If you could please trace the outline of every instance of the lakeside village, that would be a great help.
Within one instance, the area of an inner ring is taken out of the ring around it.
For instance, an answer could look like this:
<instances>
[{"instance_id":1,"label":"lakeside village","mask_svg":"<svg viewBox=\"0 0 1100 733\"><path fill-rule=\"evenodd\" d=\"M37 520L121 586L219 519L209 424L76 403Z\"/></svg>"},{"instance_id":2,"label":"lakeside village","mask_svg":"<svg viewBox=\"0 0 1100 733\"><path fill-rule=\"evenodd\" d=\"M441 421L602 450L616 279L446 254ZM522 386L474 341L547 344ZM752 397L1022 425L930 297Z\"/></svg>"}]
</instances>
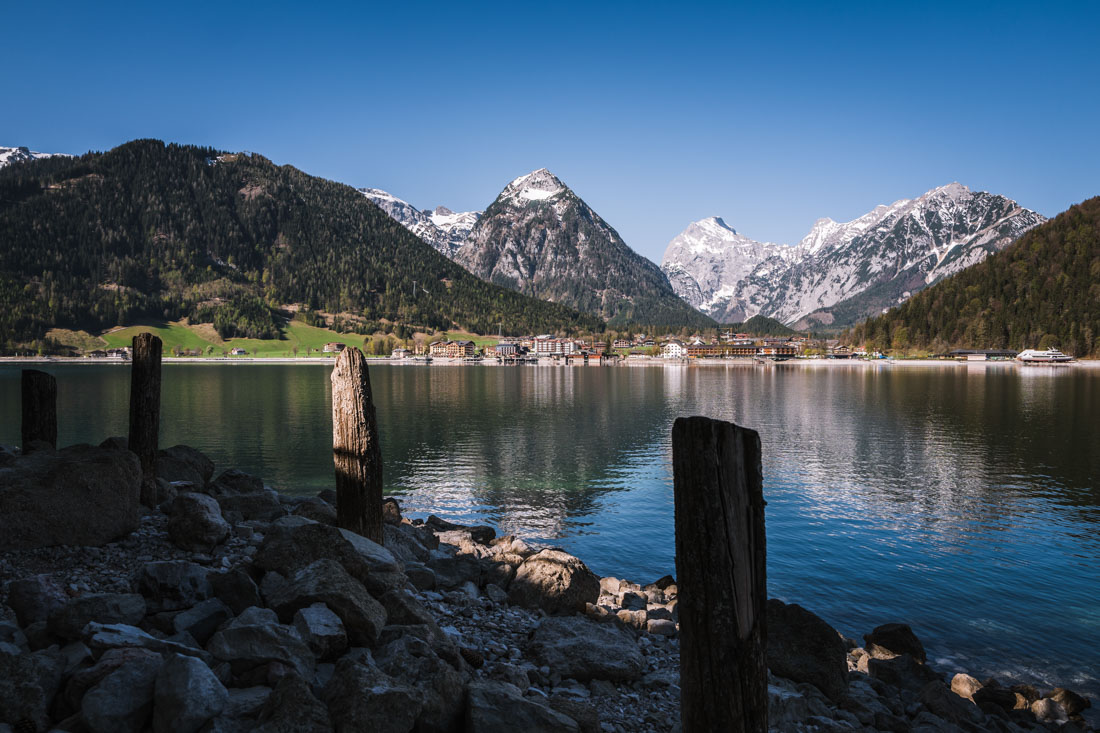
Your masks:
<instances>
[{"instance_id":1,"label":"lakeside village","mask_svg":"<svg viewBox=\"0 0 1100 733\"><path fill-rule=\"evenodd\" d=\"M822 339L801 335L762 337L728 331L707 339L697 334L687 339L641 333L608 341L562 338L549 334L519 337L500 337L497 343L480 345L469 339L416 340L411 344L394 348L388 358L423 363L439 360L476 363L486 361L509 364L565 363L614 364L626 360L660 360L685 362L703 359L727 359L778 362L796 359L861 360L892 360L883 353L849 346L836 339ZM946 353L934 355L933 359L959 361L1001 361L1024 360L1031 353L1004 349L957 349ZM129 361L129 346L87 352L84 358ZM346 343L333 341L317 350L321 356L335 356L346 348ZM253 357L247 349L239 347L222 352L223 358ZM172 353L177 357L201 356L202 352L177 349ZM1074 360L1057 352L1061 362ZM1035 352L1045 356L1049 352Z\"/></svg>"}]
</instances>

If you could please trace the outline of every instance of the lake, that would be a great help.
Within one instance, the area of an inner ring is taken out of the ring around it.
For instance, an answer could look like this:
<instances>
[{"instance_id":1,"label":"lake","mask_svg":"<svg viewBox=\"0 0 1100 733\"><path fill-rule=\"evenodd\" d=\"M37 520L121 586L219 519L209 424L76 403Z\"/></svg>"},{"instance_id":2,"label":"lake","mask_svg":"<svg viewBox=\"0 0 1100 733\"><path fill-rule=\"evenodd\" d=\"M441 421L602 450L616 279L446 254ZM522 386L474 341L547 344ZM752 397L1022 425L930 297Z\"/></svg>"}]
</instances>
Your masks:
<instances>
[{"instance_id":1,"label":"lake","mask_svg":"<svg viewBox=\"0 0 1100 733\"><path fill-rule=\"evenodd\" d=\"M563 547L584 559L595 572L645 583L674 570L670 429L676 416L703 414L757 429L762 438L770 594L807 607L853 638L886 621L910 622L941 669L1064 685L1098 697L1100 690L1100 368L1019 368L1011 364L910 367L901 365L562 367L419 366L378 364L370 366L384 454L386 493L401 496L407 514L495 525L500 531ZM307 495L332 486L329 364L165 364L161 445L186 443L207 452L218 465L253 472L284 493ZM122 365L43 365L59 379L59 443L94 442L126 432L129 370ZM19 441L19 365L0 365L0 445Z\"/></svg>"}]
</instances>

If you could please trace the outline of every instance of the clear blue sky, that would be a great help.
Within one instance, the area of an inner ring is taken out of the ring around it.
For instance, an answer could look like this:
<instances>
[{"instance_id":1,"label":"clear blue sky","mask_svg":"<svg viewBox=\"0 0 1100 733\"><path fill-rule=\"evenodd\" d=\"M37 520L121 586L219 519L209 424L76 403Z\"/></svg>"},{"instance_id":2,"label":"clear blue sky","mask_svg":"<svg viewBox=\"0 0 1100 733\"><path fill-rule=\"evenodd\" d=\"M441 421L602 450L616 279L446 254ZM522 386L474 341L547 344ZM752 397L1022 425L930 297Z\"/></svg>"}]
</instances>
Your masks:
<instances>
[{"instance_id":1,"label":"clear blue sky","mask_svg":"<svg viewBox=\"0 0 1100 733\"><path fill-rule=\"evenodd\" d=\"M99 151L140 136L259 152L275 161L354 185L384 188L422 208L442 204L456 210L485 208L510 179L542 166L554 171L643 254L658 262L668 241L692 220L717 214L748 237L791 243L802 237L819 216L846 221L882 204L955 180L1006 195L1049 216L1100 192L1100 3L805 3L769 3L766 9L719 4L457 3L360 2L343 4L61 3L43 1L8 4L0 53L0 143L51 152Z\"/></svg>"}]
</instances>

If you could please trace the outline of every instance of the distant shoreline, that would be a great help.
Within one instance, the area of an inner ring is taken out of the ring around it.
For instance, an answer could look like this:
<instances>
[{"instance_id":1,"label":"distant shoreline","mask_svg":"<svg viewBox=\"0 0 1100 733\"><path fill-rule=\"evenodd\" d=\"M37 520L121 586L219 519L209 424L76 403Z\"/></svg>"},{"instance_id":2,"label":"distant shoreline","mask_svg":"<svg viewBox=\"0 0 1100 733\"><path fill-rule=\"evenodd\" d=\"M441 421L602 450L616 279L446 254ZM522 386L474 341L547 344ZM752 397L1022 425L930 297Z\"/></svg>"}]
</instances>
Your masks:
<instances>
[{"instance_id":1,"label":"distant shoreline","mask_svg":"<svg viewBox=\"0 0 1100 733\"><path fill-rule=\"evenodd\" d=\"M1038 364L1026 365L1014 360L992 361L972 361L925 359L880 359L872 360L850 359L795 359L761 364L748 357L732 359L713 358L688 360L668 360L655 357L629 358L610 366L623 367L655 367L676 368L699 367L760 367L764 368L809 367L837 368L846 366L867 367L983 367L1026 367L1033 370L1060 369L1068 367L1100 368L1100 360L1082 359L1066 364ZM318 357L163 357L162 364L243 365L271 364L330 365L335 364L335 356ZM368 363L410 366L480 367L484 366L522 368L541 367L600 368L609 366L575 360L568 364L563 361L543 360L536 364L511 365L499 363L491 359L473 363L436 357L431 364L409 359L395 359L388 357L368 357ZM128 360L78 357L37 357L0 357L0 364L67 364L127 366L132 363Z\"/></svg>"}]
</instances>

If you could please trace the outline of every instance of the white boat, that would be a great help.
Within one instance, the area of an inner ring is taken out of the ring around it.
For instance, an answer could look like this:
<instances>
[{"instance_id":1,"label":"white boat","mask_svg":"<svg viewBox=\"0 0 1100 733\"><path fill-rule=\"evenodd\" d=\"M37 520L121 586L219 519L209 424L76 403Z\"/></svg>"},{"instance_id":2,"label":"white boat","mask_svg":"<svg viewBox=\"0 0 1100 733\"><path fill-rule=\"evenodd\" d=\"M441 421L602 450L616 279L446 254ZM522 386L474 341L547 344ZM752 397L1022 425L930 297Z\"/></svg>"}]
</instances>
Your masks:
<instances>
[{"instance_id":1,"label":"white boat","mask_svg":"<svg viewBox=\"0 0 1100 733\"><path fill-rule=\"evenodd\" d=\"M1052 364L1072 362L1074 357L1065 354L1054 348L1050 348L1044 351L1033 349L1028 349L1021 352L1017 355L1016 359L1021 362L1027 364Z\"/></svg>"}]
</instances>

